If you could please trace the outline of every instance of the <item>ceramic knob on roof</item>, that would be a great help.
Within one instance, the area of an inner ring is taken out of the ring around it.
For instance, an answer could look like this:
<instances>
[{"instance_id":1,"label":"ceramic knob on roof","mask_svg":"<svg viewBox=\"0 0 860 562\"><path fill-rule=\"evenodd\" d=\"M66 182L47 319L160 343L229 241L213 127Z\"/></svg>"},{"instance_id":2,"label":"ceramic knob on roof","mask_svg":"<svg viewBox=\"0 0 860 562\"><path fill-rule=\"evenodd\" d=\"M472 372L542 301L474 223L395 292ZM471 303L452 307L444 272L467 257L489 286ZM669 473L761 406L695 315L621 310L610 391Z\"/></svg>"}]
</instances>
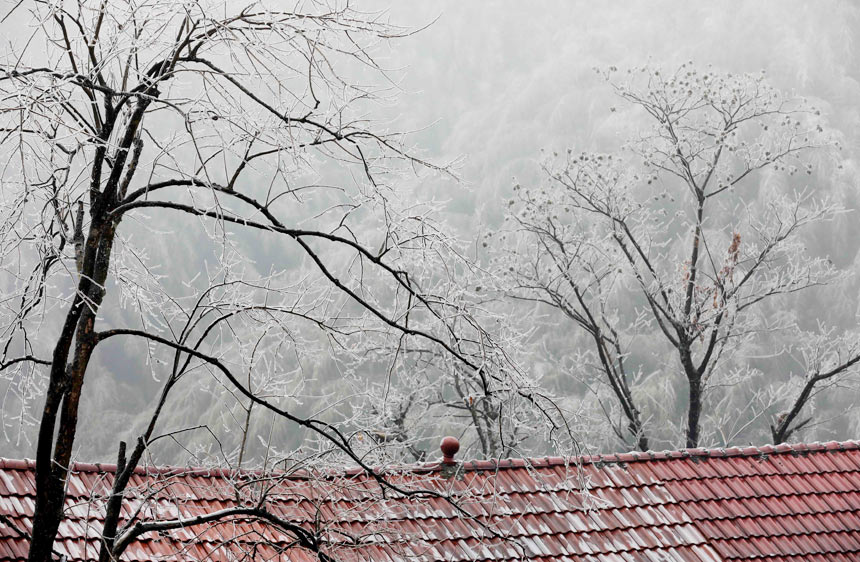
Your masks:
<instances>
[{"instance_id":1,"label":"ceramic knob on roof","mask_svg":"<svg viewBox=\"0 0 860 562\"><path fill-rule=\"evenodd\" d=\"M460 444L457 438L450 436L446 436L441 440L440 448L443 454L443 463L448 464L452 464L455 462L454 455L460 450Z\"/></svg>"}]
</instances>

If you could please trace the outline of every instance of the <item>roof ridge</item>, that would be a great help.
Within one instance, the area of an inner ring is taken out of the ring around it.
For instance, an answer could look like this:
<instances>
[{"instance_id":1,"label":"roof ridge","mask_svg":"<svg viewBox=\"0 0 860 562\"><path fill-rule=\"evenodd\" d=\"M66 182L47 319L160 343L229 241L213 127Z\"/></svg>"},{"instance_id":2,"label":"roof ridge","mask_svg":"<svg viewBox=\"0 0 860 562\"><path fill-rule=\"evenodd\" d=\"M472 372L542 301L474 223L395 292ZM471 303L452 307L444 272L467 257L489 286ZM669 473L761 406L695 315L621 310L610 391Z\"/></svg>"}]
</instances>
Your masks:
<instances>
[{"instance_id":1,"label":"roof ridge","mask_svg":"<svg viewBox=\"0 0 860 562\"><path fill-rule=\"evenodd\" d=\"M860 450L860 440L835 441L722 448L688 448L673 450L599 454L566 457L556 456L460 461L459 465L465 470L493 470L515 468L539 468L553 466L575 466L579 464L623 464L639 462L687 459L701 459L739 457L759 457L780 454L803 454L835 451ZM221 468L167 466L140 466L135 469L135 474L155 474L218 477L245 476L270 476L276 473L259 470ZM384 472L434 472L440 469L441 463L437 461L420 464L394 465L378 468ZM71 470L76 472L116 472L116 464L73 462ZM0 469L32 470L36 467L33 459L8 459L0 457ZM363 473L362 468L344 468L340 475L349 476ZM291 478L307 477L297 471L287 476Z\"/></svg>"},{"instance_id":2,"label":"roof ridge","mask_svg":"<svg viewBox=\"0 0 860 562\"><path fill-rule=\"evenodd\" d=\"M467 470L482 470L502 468L546 467L546 466L586 464L622 464L638 462L686 459L770 456L776 454L803 454L835 451L860 450L860 440L847 440L842 442L836 441L721 448L688 448L676 450L652 451L633 451L625 453L616 453L585 455L574 457L541 457L475 461L462 461L463 468Z\"/></svg>"}]
</instances>

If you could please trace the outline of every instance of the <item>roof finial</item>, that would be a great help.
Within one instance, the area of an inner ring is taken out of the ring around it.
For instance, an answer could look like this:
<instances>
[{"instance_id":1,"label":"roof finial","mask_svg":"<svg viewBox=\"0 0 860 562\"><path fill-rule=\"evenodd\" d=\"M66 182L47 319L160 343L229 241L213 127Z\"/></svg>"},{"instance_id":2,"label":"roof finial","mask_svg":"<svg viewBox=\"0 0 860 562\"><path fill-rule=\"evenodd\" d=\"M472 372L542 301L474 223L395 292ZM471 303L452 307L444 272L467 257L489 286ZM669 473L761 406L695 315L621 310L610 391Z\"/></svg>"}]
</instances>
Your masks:
<instances>
[{"instance_id":1,"label":"roof finial","mask_svg":"<svg viewBox=\"0 0 860 562\"><path fill-rule=\"evenodd\" d=\"M454 456L460 449L460 444L457 438L450 436L446 436L441 440L440 448L443 454L443 458L442 463L448 465L452 465L456 463Z\"/></svg>"}]
</instances>

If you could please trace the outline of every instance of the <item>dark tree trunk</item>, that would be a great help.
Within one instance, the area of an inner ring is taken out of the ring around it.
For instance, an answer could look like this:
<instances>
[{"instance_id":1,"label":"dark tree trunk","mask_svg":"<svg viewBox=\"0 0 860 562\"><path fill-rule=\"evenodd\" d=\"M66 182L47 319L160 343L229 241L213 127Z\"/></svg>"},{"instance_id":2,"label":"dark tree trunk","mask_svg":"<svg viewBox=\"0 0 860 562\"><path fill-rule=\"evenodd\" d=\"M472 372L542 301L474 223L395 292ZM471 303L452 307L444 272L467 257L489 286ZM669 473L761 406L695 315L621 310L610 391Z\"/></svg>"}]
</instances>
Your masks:
<instances>
[{"instance_id":1,"label":"dark tree trunk","mask_svg":"<svg viewBox=\"0 0 860 562\"><path fill-rule=\"evenodd\" d=\"M700 420L702 408L702 371L694 366L690 340L682 334L679 334L679 349L681 362L688 384L688 406L687 411L686 448L698 448L700 436Z\"/></svg>"},{"instance_id":2,"label":"dark tree trunk","mask_svg":"<svg viewBox=\"0 0 860 562\"><path fill-rule=\"evenodd\" d=\"M644 433L640 433L637 444L639 450L644 452L649 450L649 442L647 438Z\"/></svg>"},{"instance_id":3,"label":"dark tree trunk","mask_svg":"<svg viewBox=\"0 0 860 562\"><path fill-rule=\"evenodd\" d=\"M92 228L83 272L91 272L92 281L82 274L78 290L87 295L88 305L78 296L70 310L64 327L76 326L74 355L68 368L58 368L68 362L71 336L64 330L55 350L52 374L40 427L36 457L36 503L31 544L28 558L29 562L46 562L50 560L54 542L61 519L65 497L65 484L76 435L79 405L86 371L96 342L94 328L96 312L103 298L102 286L106 277L114 228L99 229ZM100 250L105 253L97 258L92 257ZM100 240L97 249L92 240ZM62 376L54 376L55 371L62 372ZM57 414L61 417L57 425Z\"/></svg>"},{"instance_id":4,"label":"dark tree trunk","mask_svg":"<svg viewBox=\"0 0 860 562\"><path fill-rule=\"evenodd\" d=\"M699 440L700 418L702 402L701 390L701 378L697 376L692 378L688 378L689 384L689 399L686 444L686 448L694 448L698 446Z\"/></svg>"},{"instance_id":5,"label":"dark tree trunk","mask_svg":"<svg viewBox=\"0 0 860 562\"><path fill-rule=\"evenodd\" d=\"M85 245L77 293L68 313L53 353L50 379L38 437L36 455L36 503L28 562L49 562L52 558L53 545L62 518L65 499L65 485L75 440L78 420L78 410L86 372L97 341L95 329L96 316L103 299L116 230L120 217L110 216L117 203L122 171L149 102L143 99L135 107L116 153L109 177L102 188L101 172L106 156L106 147L116 121L116 109L109 105L106 109L107 118L100 135L100 142L92 166L90 193L91 222ZM73 340L74 349L70 358Z\"/></svg>"}]
</instances>

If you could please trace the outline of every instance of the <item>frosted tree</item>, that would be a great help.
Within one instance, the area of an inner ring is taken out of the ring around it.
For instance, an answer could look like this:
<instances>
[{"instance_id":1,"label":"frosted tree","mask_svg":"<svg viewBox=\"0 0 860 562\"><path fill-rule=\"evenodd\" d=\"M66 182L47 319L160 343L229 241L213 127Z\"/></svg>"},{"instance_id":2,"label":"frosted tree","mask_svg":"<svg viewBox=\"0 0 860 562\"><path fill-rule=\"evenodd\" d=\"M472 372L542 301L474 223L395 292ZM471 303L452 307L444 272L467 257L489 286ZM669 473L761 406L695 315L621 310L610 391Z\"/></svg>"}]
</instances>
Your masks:
<instances>
[{"instance_id":1,"label":"frosted tree","mask_svg":"<svg viewBox=\"0 0 860 562\"><path fill-rule=\"evenodd\" d=\"M823 162L823 173L836 173L838 143L823 131L819 110L806 102L770 87L764 75L726 74L687 63L670 72L650 66L620 72L613 67L601 73L622 102L640 110L626 113L651 123L612 154L569 150L551 155L544 161L545 183L538 186L516 186L507 228L493 236L506 240L492 245L511 248L495 259L511 297L541 303L578 328L590 343L568 350L620 441L648 450L650 434L668 423L678 429L676 446L731 441L734 434L718 421L768 426L774 442L783 442L812 421L812 397L827 387L845 383L856 371L860 353L857 334L838 334L825 326L813 333L802 330L795 316L784 311L793 294L839 281L842 276L827 258L807 254L801 233L840 212L840 206L815 187L814 161ZM781 370L776 358L794 357L792 376L778 385L745 358L752 347L774 359L770 368ZM686 383L685 396L677 401L687 410L683 420L672 419L676 374ZM732 387L746 394L744 412L730 399ZM643 357L651 353L664 359L652 370Z\"/></svg>"},{"instance_id":2,"label":"frosted tree","mask_svg":"<svg viewBox=\"0 0 860 562\"><path fill-rule=\"evenodd\" d=\"M15 3L4 17L4 25L24 24L0 64L0 241L3 429L25 435L35 425L36 503L29 560L47 561L63 514L65 480L74 454L85 385L103 348L122 354L116 372L145 365L163 388L152 397L151 415L129 447L121 443L100 558L115 558L135 521L119 521L125 490L135 466L152 458L154 446L195 430L213 436L213 447L229 446L206 419L175 426L167 412L191 413L175 391L180 386L220 391L242 439L218 457L225 466L251 466L249 443L267 439L248 432L262 412L287 424L303 446L285 452L268 442L256 465L271 469L274 454L292 466L345 462L369 469L384 447L414 448L417 437L385 438L421 418L424 430L448 425L465 434L465 444L478 442L471 421L451 419L444 408L401 415L404 372L418 363L435 374L423 391L457 401L443 387L455 379L499 417L479 431L498 433L497 442L515 427L564 427L552 419L549 403L507 357L493 334L483 328L475 299L460 281L474 268L435 216L436 209L397 189L404 171L448 172L415 156L404 135L371 120L375 108L393 94L392 80L372 56L376 45L407 35L379 14L360 12L349 2L252 3L94 0ZM318 402L320 357L330 359L330 401Z\"/></svg>"}]
</instances>

